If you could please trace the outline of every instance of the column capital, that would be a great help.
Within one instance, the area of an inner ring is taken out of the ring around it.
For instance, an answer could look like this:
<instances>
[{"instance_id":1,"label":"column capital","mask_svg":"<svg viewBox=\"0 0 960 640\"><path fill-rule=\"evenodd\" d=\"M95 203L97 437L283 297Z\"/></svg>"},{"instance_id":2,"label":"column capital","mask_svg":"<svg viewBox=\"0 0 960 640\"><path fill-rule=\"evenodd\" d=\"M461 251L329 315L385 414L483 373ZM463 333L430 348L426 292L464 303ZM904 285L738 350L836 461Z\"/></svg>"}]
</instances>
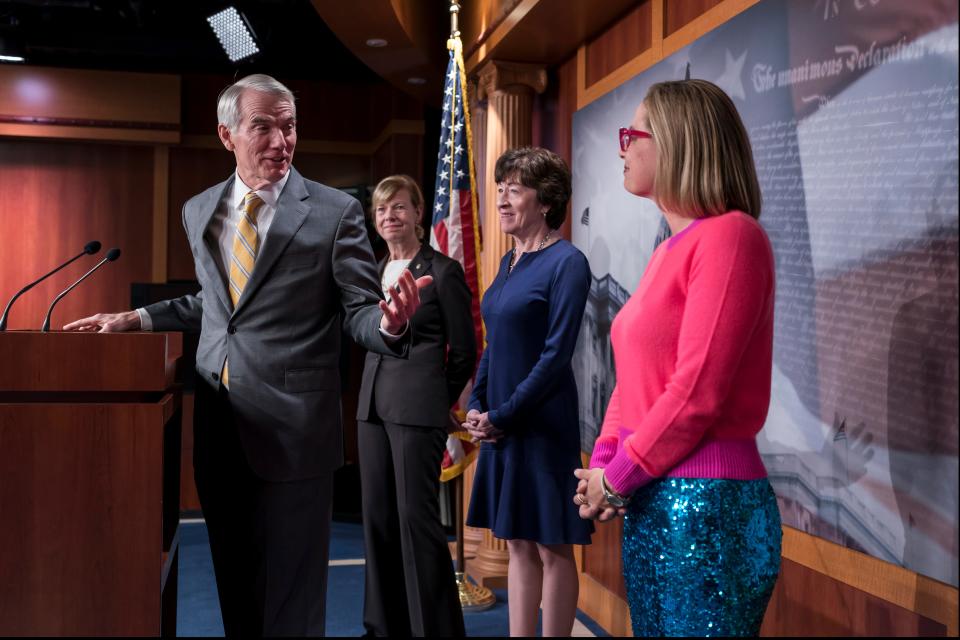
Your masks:
<instances>
[{"instance_id":1,"label":"column capital","mask_svg":"<svg viewBox=\"0 0 960 640\"><path fill-rule=\"evenodd\" d=\"M483 100L494 93L501 92L517 93L534 91L539 94L543 92L547 85L547 75L546 68L540 64L519 63L494 60L490 60L479 69L477 79L478 99Z\"/></svg>"}]
</instances>

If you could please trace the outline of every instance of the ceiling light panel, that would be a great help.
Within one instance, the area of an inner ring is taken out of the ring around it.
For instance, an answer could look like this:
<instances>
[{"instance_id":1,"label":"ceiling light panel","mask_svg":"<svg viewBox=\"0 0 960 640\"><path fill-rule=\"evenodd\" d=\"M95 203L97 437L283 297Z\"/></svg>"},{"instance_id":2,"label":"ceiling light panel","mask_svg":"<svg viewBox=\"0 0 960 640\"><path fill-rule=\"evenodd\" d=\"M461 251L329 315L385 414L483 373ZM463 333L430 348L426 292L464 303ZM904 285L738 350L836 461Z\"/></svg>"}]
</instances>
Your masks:
<instances>
[{"instance_id":1,"label":"ceiling light panel","mask_svg":"<svg viewBox=\"0 0 960 640\"><path fill-rule=\"evenodd\" d=\"M236 8L231 6L207 18L208 22L216 35L229 59L234 62L250 57L260 51L246 22Z\"/></svg>"}]
</instances>

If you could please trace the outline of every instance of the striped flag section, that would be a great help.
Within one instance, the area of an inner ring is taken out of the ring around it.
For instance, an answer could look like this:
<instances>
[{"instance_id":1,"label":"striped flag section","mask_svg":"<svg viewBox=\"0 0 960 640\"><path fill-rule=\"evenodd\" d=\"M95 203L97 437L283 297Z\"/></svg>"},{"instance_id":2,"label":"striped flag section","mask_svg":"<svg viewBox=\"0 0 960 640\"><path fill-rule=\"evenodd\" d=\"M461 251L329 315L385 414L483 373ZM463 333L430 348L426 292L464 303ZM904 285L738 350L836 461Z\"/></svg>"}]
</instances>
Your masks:
<instances>
[{"instance_id":1,"label":"striped flag section","mask_svg":"<svg viewBox=\"0 0 960 640\"><path fill-rule=\"evenodd\" d=\"M445 84L440 142L435 185L435 197L431 228L431 244L433 248L458 261L462 265L472 296L472 308L478 352L483 350L483 330L479 304L481 287L478 266L481 238L478 216L477 194L472 140L461 42L458 36L448 40L449 58ZM458 476L477 454L477 447L465 432L455 432L448 437L446 450L441 466L441 480L445 482ZM458 417L462 421L464 417L463 407L458 409Z\"/></svg>"}]
</instances>

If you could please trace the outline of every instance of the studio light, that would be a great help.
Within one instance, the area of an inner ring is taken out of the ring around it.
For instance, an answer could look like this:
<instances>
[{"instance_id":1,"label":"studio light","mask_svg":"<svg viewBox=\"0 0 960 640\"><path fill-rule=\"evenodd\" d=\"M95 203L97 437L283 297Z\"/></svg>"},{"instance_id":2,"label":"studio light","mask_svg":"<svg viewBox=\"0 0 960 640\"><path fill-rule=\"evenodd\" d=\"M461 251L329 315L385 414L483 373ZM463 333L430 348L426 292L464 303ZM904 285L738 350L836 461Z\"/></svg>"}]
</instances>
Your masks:
<instances>
[{"instance_id":1,"label":"studio light","mask_svg":"<svg viewBox=\"0 0 960 640\"><path fill-rule=\"evenodd\" d=\"M250 57L259 52L252 30L246 20L235 7L231 6L207 18L207 20L230 60L234 62Z\"/></svg>"},{"instance_id":2,"label":"studio light","mask_svg":"<svg viewBox=\"0 0 960 640\"><path fill-rule=\"evenodd\" d=\"M23 47L19 42L10 37L4 36L0 36L0 63L20 63L25 62L25 58L23 54Z\"/></svg>"}]
</instances>

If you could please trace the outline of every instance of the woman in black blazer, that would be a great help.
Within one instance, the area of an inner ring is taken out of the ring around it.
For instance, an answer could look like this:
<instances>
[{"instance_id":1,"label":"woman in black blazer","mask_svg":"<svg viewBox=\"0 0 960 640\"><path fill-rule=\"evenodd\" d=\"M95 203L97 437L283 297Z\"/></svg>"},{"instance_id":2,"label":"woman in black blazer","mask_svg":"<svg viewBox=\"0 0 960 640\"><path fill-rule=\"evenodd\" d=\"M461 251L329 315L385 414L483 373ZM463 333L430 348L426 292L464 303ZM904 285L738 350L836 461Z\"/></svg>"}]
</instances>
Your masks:
<instances>
[{"instance_id":1,"label":"woman in black blazer","mask_svg":"<svg viewBox=\"0 0 960 640\"><path fill-rule=\"evenodd\" d=\"M381 285L388 299L399 274L408 267L415 277L433 275L433 284L420 291L420 307L411 319L412 345L406 359L367 353L359 398L358 437L366 553L364 624L369 636L465 636L462 613L446 538L440 519L438 498L440 466L446 441L449 414L475 369L476 349L470 293L461 264L422 244L423 196L411 177L399 174L381 180L373 193L372 214L377 233L386 241L390 253L380 262Z\"/></svg>"}]
</instances>

